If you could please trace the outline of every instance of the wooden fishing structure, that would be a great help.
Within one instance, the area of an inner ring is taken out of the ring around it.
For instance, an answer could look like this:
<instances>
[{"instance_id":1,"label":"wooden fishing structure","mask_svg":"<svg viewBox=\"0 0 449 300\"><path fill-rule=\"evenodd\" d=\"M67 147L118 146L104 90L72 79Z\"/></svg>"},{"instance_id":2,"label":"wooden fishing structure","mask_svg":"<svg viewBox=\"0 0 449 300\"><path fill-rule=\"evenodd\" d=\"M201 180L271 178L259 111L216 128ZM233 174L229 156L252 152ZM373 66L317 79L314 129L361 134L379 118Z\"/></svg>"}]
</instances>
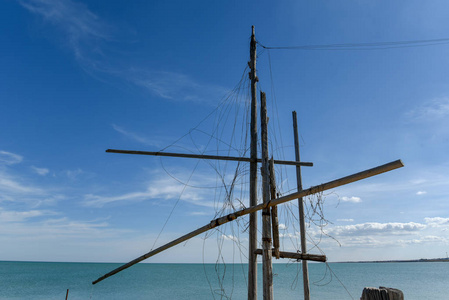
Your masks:
<instances>
[{"instance_id":1,"label":"wooden fishing structure","mask_svg":"<svg viewBox=\"0 0 449 300\"><path fill-rule=\"evenodd\" d=\"M248 265L248 300L257 300L257 255L262 255L263 281L263 300L273 300L273 282L272 257L302 260L304 295L305 300L310 300L307 261L325 262L327 259L325 255L320 255L307 253L303 197L315 194L399 168L404 164L398 160L306 189L302 188L301 166L313 166L313 163L300 161L299 144L296 112L293 112L293 119L295 154L295 161L289 161L269 159L268 146L268 124L266 97L264 92L260 92L261 158L257 157L258 134L257 129L257 85L258 79L256 71L256 47L255 30L253 25L250 46L250 72L251 88L250 157L238 157L159 152L109 149L105 152L113 153L177 157L184 158L207 159L249 162L250 168L249 207L234 212L212 220L207 224L141 256L115 269L92 282L95 284L157 254L192 238L243 216L249 215L249 242ZM301 253L280 251L279 244L279 228L277 212L277 206L296 199L298 201L300 225ZM274 168L275 164L296 166L297 191L281 197L277 197ZM258 164L261 164L262 188L262 203L258 204L257 185ZM262 249L257 248L258 243L257 214L261 210L262 224Z\"/></svg>"}]
</instances>

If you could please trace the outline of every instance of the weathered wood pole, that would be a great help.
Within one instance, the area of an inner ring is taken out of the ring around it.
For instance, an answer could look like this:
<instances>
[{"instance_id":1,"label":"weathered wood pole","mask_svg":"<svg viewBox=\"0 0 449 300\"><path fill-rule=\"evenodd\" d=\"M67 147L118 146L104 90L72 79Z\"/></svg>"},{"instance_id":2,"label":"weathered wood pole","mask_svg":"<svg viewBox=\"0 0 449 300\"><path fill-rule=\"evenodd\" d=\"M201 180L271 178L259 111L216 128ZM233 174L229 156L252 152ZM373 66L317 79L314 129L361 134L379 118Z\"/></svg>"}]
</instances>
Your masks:
<instances>
[{"instance_id":1,"label":"weathered wood pole","mask_svg":"<svg viewBox=\"0 0 449 300\"><path fill-rule=\"evenodd\" d=\"M307 252L306 237L305 221L304 214L304 206L303 199L301 196L298 200L299 214L300 227L301 249L301 253L306 254ZM307 260L302 260L303 281L304 293L304 300L310 300L309 280L308 273L308 264ZM292 111L293 119L294 135L295 153L295 157L296 161L300 161L300 157L299 138L297 124L297 118L296 111ZM302 182L301 167L297 165L296 169L297 183L297 190L300 191L302 190Z\"/></svg>"},{"instance_id":2,"label":"weathered wood pole","mask_svg":"<svg viewBox=\"0 0 449 300\"><path fill-rule=\"evenodd\" d=\"M272 232L273 236L273 254L278 260L280 257L280 251L279 228L279 223L278 219L277 206L273 206L271 209ZM276 197L276 183L274 165L273 158L271 158L269 163L270 175L270 185L271 199L275 199Z\"/></svg>"},{"instance_id":3,"label":"weathered wood pole","mask_svg":"<svg viewBox=\"0 0 449 300\"><path fill-rule=\"evenodd\" d=\"M341 178L290 194L272 200L267 203L263 203L247 208L235 212L213 220L208 224L201 227L172 241L137 258L115 269L92 282L93 285L128 268L142 261L198 235L217 227L232 221L240 217L290 201L302 197L321 192L370 177L390 171L404 166L401 160L397 160L392 162L370 169Z\"/></svg>"},{"instance_id":4,"label":"weathered wood pole","mask_svg":"<svg viewBox=\"0 0 449 300\"><path fill-rule=\"evenodd\" d=\"M279 251L279 257L282 258L287 258L299 260L309 260L319 262L326 262L328 258L324 255L308 254L304 254L295 252L291 252ZM256 254L261 255L263 254L263 250L258 248L255 252ZM274 248L272 251L274 256Z\"/></svg>"},{"instance_id":5,"label":"weathered wood pole","mask_svg":"<svg viewBox=\"0 0 449 300\"><path fill-rule=\"evenodd\" d=\"M257 131L257 86L256 63L256 50L255 27L252 25L252 32L250 44L250 68L251 90L251 103L250 138L251 136L250 145L250 156L251 160L250 165L250 185L249 198L250 206L252 207L257 205L257 138L258 140ZM257 300L257 255L254 253L257 248L257 212L250 213L249 228L249 243L248 266L248 300Z\"/></svg>"},{"instance_id":6,"label":"weathered wood pole","mask_svg":"<svg viewBox=\"0 0 449 300\"><path fill-rule=\"evenodd\" d=\"M272 263L272 255L271 223L270 210L268 207L262 210L262 245L263 253L262 257L263 267L263 300L273 300L273 286ZM260 108L261 116L261 135L262 177L262 189L263 203L266 204L270 201L270 183L269 172L268 149L267 109L266 104L266 96L264 92L260 92L261 110Z\"/></svg>"}]
</instances>

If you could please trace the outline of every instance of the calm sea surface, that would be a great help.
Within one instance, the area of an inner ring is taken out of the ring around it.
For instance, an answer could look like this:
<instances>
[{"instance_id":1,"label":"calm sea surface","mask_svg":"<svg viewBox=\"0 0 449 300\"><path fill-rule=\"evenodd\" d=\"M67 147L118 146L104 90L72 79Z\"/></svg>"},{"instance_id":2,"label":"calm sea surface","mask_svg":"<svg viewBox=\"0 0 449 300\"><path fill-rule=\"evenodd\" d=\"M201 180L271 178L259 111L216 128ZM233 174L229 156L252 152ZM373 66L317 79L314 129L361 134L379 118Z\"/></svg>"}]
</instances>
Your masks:
<instances>
[{"instance_id":1,"label":"calm sea surface","mask_svg":"<svg viewBox=\"0 0 449 300\"><path fill-rule=\"evenodd\" d=\"M192 299L196 300L209 299L246 299L246 287L247 265L237 264L220 265L206 264L139 264L93 286L90 282L121 265L105 263L52 263L30 262L0 262L0 299L65 299L67 289L69 289L68 299ZM375 287L384 286L397 288L403 291L406 300L439 299L449 299L449 263L436 263L349 263L309 264L311 288L311 299L327 300L342 299L359 299L364 287L370 286ZM301 299L302 291L302 273L299 264L274 264L274 289L275 299ZM261 297L261 283L259 279L259 292Z\"/></svg>"}]
</instances>

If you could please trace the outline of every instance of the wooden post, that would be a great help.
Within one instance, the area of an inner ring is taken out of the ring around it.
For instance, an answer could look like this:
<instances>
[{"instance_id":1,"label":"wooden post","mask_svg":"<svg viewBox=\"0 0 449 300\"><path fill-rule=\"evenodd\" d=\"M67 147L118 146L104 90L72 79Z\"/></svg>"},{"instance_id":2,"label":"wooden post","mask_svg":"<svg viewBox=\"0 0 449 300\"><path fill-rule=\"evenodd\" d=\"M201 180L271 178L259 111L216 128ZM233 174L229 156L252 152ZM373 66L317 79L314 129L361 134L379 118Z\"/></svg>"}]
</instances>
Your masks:
<instances>
[{"instance_id":1,"label":"wooden post","mask_svg":"<svg viewBox=\"0 0 449 300\"><path fill-rule=\"evenodd\" d=\"M359 300L404 300L404 296L402 291L397 289L391 288L381 287L377 288L367 287L363 290L361 299Z\"/></svg>"},{"instance_id":2,"label":"wooden post","mask_svg":"<svg viewBox=\"0 0 449 300\"><path fill-rule=\"evenodd\" d=\"M272 254L271 247L272 243L271 236L271 229L270 210L268 207L262 210L262 242L263 256L262 260L263 264L263 300L273 300L272 260ZM266 204L270 201L270 188L269 173L268 150L267 108L266 105L266 96L264 92L261 92L260 96L261 106L261 126L262 170L262 177L263 203Z\"/></svg>"},{"instance_id":3,"label":"wooden post","mask_svg":"<svg viewBox=\"0 0 449 300\"><path fill-rule=\"evenodd\" d=\"M305 223L304 216L304 206L303 199L301 196L298 200L300 226L301 249L301 253L306 254L307 252ZM309 280L308 273L308 263L306 260L302 260L303 281L304 293L304 300L310 300ZM296 161L300 161L299 137L298 135L297 120L296 111L292 111L293 117L294 136L295 150L295 155ZM300 166L296 166L297 184L297 190L300 191L302 190L302 181L301 170Z\"/></svg>"},{"instance_id":4,"label":"wooden post","mask_svg":"<svg viewBox=\"0 0 449 300\"><path fill-rule=\"evenodd\" d=\"M302 197L321 192L347 184L380 174L399 168L404 166L401 160L398 160L370 169L341 178L290 194L271 200L267 203L263 203L247 208L235 212L213 220L208 224L178 238L133 260L115 269L92 282L93 285L128 268L142 261L198 235L208 231L209 230L232 221L242 216L278 205Z\"/></svg>"},{"instance_id":5,"label":"wooden post","mask_svg":"<svg viewBox=\"0 0 449 300\"><path fill-rule=\"evenodd\" d=\"M272 224L273 244L273 254L278 260L280 257L280 252L279 229L279 223L278 219L277 206L273 206L271 209ZM272 159L271 157L269 166L270 168L270 185L271 199L275 199L276 197L276 185L275 174L273 158Z\"/></svg>"},{"instance_id":6,"label":"wooden post","mask_svg":"<svg viewBox=\"0 0 449 300\"><path fill-rule=\"evenodd\" d=\"M68 300L69 289L67 289L66 294L65 300Z\"/></svg>"},{"instance_id":7,"label":"wooden post","mask_svg":"<svg viewBox=\"0 0 449 300\"><path fill-rule=\"evenodd\" d=\"M250 163L250 185L249 198L250 206L252 207L257 205L257 128L257 86L256 63L256 49L255 28L253 25L250 46L250 64L251 94L251 109L250 138L251 136L250 145L250 156L252 161ZM248 266L248 300L257 300L257 255L254 253L257 248L257 212L250 213L249 230L249 243Z\"/></svg>"}]
</instances>

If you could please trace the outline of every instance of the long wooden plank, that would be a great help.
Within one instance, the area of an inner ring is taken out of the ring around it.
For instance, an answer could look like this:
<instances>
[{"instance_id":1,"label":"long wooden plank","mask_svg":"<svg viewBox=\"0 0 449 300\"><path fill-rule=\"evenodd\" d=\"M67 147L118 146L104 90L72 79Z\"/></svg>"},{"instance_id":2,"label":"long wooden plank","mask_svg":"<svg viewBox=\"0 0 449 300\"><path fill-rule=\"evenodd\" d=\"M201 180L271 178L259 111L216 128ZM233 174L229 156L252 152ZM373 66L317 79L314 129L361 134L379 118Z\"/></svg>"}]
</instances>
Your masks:
<instances>
[{"instance_id":1,"label":"long wooden plank","mask_svg":"<svg viewBox=\"0 0 449 300\"><path fill-rule=\"evenodd\" d=\"M321 262L325 262L327 261L327 257L325 255L305 254L300 253L292 252L279 251L279 254L280 258L287 258L301 260L307 260ZM263 251L262 249L257 249L254 254L261 255L262 255ZM272 249L273 255L275 250L276 249Z\"/></svg>"},{"instance_id":2,"label":"long wooden plank","mask_svg":"<svg viewBox=\"0 0 449 300\"><path fill-rule=\"evenodd\" d=\"M162 156L170 157L193 158L201 159L220 160L234 161L251 162L252 160L251 158L243 157L223 156L207 155L191 154L181 153L159 152L129 150L107 149L106 152L109 153L132 154L139 155ZM274 160L274 164L290 165L299 166L309 166L309 167L313 166L313 162L298 162L294 161ZM261 163L261 159L257 159L256 161Z\"/></svg>"},{"instance_id":3,"label":"long wooden plank","mask_svg":"<svg viewBox=\"0 0 449 300\"><path fill-rule=\"evenodd\" d=\"M187 234L154 250L151 251L114 270L95 280L92 284L95 284L135 264L189 239L216 227L234 220L239 217L264 209L271 207L302 197L321 192L370 177L396 169L404 166L401 160L397 160L371 169L370 169L354 174L335 180L300 191L272 200L267 203L264 203L235 212L211 221L210 223Z\"/></svg>"}]
</instances>

